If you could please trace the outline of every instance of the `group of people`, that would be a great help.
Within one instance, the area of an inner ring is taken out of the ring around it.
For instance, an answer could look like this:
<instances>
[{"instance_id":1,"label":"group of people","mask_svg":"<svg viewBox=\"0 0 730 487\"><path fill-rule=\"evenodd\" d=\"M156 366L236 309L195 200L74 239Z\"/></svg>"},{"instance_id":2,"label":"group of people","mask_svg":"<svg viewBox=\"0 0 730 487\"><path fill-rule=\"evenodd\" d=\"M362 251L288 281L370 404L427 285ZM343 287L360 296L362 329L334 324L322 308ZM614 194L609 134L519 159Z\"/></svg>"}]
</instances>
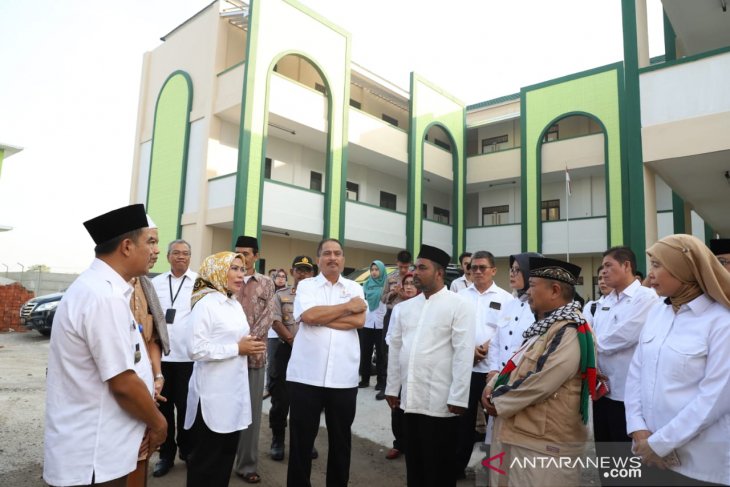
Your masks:
<instances>
[{"instance_id":1,"label":"group of people","mask_svg":"<svg viewBox=\"0 0 730 487\"><path fill-rule=\"evenodd\" d=\"M395 441L386 458L405 457L408 486L450 486L463 477L476 440L491 444L492 485L580 485L580 470L557 461L535 468L518 468L513 460L547 456L574 459L584 455L592 423L598 454L638 455L651 471L674 476L674 481L730 484L730 373L726 359L730 342L730 241L713 241L712 251L694 237L674 234L649 247L648 288L637 279L636 255L626 246L606 250L599 273L603 297L584 307L574 292L582 269L574 264L528 252L510 256L509 293L495 284L496 260L490 252L481 250L458 257L466 275L447 286L444 278L451 256L441 249L423 244L414 262L407 250L396 254L397 269L389 274L382 261L373 261L364 286L343 277L345 250L337 239L321 240L315 258L298 254L291 263L292 286L287 286L287 272L277 268L273 279L255 271L260 249L256 237L240 236L233 250L205 257L197 274L189 269L191 248L183 239L168 243L169 271L150 279L146 276L159 256L158 230L141 205L129 205L84 222L96 246L93 264L71 285L56 312L48 363L44 479L51 485L146 486L148 457L160 447L153 477L167 475L177 456L187 464L187 485L227 486L232 473L249 483L261 482L258 465L263 398L270 394L271 459L282 462L286 455L286 430L289 426L287 486L309 486L321 414L325 420L328 440L327 485L344 487L349 482L352 428L359 388L369 387L375 350L376 399L386 399ZM474 436L478 423L486 424L486 435Z\"/></svg>"}]
</instances>

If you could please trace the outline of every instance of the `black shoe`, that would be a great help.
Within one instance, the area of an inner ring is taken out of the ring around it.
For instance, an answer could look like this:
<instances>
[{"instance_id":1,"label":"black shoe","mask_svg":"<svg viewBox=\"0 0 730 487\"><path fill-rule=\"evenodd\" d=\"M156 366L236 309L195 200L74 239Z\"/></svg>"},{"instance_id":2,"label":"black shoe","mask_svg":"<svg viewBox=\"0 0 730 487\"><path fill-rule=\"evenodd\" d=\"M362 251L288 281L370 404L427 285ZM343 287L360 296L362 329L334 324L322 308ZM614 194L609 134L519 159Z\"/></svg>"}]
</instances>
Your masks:
<instances>
[{"instance_id":1,"label":"black shoe","mask_svg":"<svg viewBox=\"0 0 730 487\"><path fill-rule=\"evenodd\" d=\"M369 380L363 380L359 382L358 387L359 388L368 388L369 386Z\"/></svg>"},{"instance_id":2,"label":"black shoe","mask_svg":"<svg viewBox=\"0 0 730 487\"><path fill-rule=\"evenodd\" d=\"M376 400L384 400L386 396L384 391L382 390L378 392L375 397Z\"/></svg>"},{"instance_id":3,"label":"black shoe","mask_svg":"<svg viewBox=\"0 0 730 487\"><path fill-rule=\"evenodd\" d=\"M179 451L179 459L187 463L189 455L188 453L185 453L181 451L180 453Z\"/></svg>"},{"instance_id":4,"label":"black shoe","mask_svg":"<svg viewBox=\"0 0 730 487\"><path fill-rule=\"evenodd\" d=\"M313 459L317 459L319 455L318 450L313 446L311 454L311 458Z\"/></svg>"},{"instance_id":5,"label":"black shoe","mask_svg":"<svg viewBox=\"0 0 730 487\"><path fill-rule=\"evenodd\" d=\"M271 444L270 455L273 461L281 461L284 459L285 451L284 442L283 438L274 437Z\"/></svg>"},{"instance_id":6,"label":"black shoe","mask_svg":"<svg viewBox=\"0 0 730 487\"><path fill-rule=\"evenodd\" d=\"M174 464L173 460L160 459L155 465L153 472L153 477L161 477L167 474L173 466Z\"/></svg>"},{"instance_id":7,"label":"black shoe","mask_svg":"<svg viewBox=\"0 0 730 487\"><path fill-rule=\"evenodd\" d=\"M375 386L375 390L381 391L385 391L386 386L385 383L378 382Z\"/></svg>"}]
</instances>

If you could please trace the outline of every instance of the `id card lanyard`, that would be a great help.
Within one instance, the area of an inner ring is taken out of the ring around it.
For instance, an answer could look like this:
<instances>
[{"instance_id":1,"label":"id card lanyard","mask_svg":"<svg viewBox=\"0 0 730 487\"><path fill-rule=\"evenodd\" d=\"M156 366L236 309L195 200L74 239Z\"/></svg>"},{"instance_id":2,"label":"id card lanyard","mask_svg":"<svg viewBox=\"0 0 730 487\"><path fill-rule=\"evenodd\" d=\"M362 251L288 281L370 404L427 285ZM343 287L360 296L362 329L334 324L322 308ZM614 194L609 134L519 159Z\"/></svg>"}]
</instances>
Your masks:
<instances>
[{"instance_id":1,"label":"id card lanyard","mask_svg":"<svg viewBox=\"0 0 730 487\"><path fill-rule=\"evenodd\" d=\"M170 308L174 308L174 303L178 296L180 292L185 280L187 277L187 275L183 275L183 277L177 291L173 297L172 285L171 280L172 274L168 275L169 290L170 294L171 302Z\"/></svg>"}]
</instances>

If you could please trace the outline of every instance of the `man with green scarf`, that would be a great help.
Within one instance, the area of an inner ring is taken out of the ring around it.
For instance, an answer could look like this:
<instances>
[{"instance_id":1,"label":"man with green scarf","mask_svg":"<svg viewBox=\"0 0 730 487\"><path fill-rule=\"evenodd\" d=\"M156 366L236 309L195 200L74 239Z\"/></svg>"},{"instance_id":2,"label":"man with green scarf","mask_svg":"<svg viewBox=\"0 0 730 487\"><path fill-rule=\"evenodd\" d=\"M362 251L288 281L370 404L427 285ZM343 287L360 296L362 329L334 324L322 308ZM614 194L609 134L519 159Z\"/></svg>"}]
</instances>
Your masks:
<instances>
[{"instance_id":1,"label":"man with green scarf","mask_svg":"<svg viewBox=\"0 0 730 487\"><path fill-rule=\"evenodd\" d=\"M376 260L371 263L370 270L370 275L363 286L364 297L368 305L365 324L358 332L360 340L360 372L361 380L359 384L359 388L369 388L371 372L371 361L374 347L375 347L377 380L375 388L378 392L377 399L385 399L384 392L386 381L386 364L384 355L382 334L383 330L383 320L386 310L386 305L381 302L381 295L387 276L385 265L380 260Z\"/></svg>"},{"instance_id":2,"label":"man with green scarf","mask_svg":"<svg viewBox=\"0 0 730 487\"><path fill-rule=\"evenodd\" d=\"M488 413L496 418L489 462L492 485L503 485L506 477L508 485L580 485L580 470L575 459L583 453L587 436L587 423L590 407L589 401L596 385L595 352L592 334L574 298L580 267L569 263L547 258L529 258L530 280L528 292L528 301L538 320L523 332L524 342L500 373L489 382L483 393L482 402Z\"/></svg>"}]
</instances>

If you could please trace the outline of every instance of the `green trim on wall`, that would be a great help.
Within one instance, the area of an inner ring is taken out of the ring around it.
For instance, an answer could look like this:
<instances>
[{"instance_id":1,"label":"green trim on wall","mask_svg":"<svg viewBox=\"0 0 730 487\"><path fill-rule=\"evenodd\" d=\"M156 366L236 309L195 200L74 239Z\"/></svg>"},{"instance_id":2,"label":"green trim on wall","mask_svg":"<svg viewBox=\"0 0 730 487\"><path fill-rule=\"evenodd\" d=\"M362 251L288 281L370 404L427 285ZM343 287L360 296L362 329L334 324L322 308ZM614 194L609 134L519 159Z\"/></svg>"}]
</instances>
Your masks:
<instances>
[{"instance_id":1,"label":"green trim on wall","mask_svg":"<svg viewBox=\"0 0 730 487\"><path fill-rule=\"evenodd\" d=\"M323 236L344 239L345 188L347 165L347 125L349 110L350 50L351 43L350 34L294 0L253 0L250 5L250 16L242 102L241 123L232 240L242 233L261 237L263 201L263 163L265 159L268 131L270 84L274 66L284 56L295 55L304 59L314 67L326 85L328 132ZM287 16L304 27L300 30L283 33L267 28L270 24L282 22L281 15ZM327 35L331 32L341 39L342 44L330 46L323 50L306 34ZM314 19L319 25L303 21L307 17ZM337 52L342 52L342 58L337 57ZM293 45L298 45L297 49L289 49ZM269 65L262 64L270 59Z\"/></svg>"},{"instance_id":2,"label":"green trim on wall","mask_svg":"<svg viewBox=\"0 0 730 487\"><path fill-rule=\"evenodd\" d=\"M524 140L528 116L527 112L526 91L522 88L520 94L520 132L521 136L520 157L520 164L521 168L520 175L521 195L520 193L521 205L521 248L522 252L527 252L531 247L531 243L529 237L531 233L528 229L528 179L528 175L527 152L527 146ZM537 237L532 248L537 249Z\"/></svg>"},{"instance_id":3,"label":"green trim on wall","mask_svg":"<svg viewBox=\"0 0 730 487\"><path fill-rule=\"evenodd\" d=\"M521 150L522 176L521 180L522 244L522 251L542 251L542 222L540 216L540 203L542 199L542 154L543 138L547 130L556 122L570 116L578 115L590 117L601 126L604 137L604 162L606 187L607 247L622 244L624 233L622 203L623 183L621 131L619 98L621 89L619 81L620 63L608 65L533 85L522 89L521 114L522 146Z\"/></svg>"},{"instance_id":4,"label":"green trim on wall","mask_svg":"<svg viewBox=\"0 0 730 487\"><path fill-rule=\"evenodd\" d=\"M626 133L626 158L629 188L628 200L624 202L629 214L629 231L624 240L624 244L628 245L636 254L638 268L646 268L646 257L645 253L646 245L644 207L644 183L640 104L640 91L635 0L621 0L622 14L625 77L622 124Z\"/></svg>"},{"instance_id":5,"label":"green trim on wall","mask_svg":"<svg viewBox=\"0 0 730 487\"><path fill-rule=\"evenodd\" d=\"M237 63L225 69L217 74L216 76L219 77L230 71L231 71L245 64L245 60Z\"/></svg>"},{"instance_id":6,"label":"green trim on wall","mask_svg":"<svg viewBox=\"0 0 730 487\"><path fill-rule=\"evenodd\" d=\"M718 55L730 52L730 46L726 46L701 53L693 55L687 56L663 63L644 67L638 70L639 74L667 68L674 66L693 62Z\"/></svg>"},{"instance_id":7,"label":"green trim on wall","mask_svg":"<svg viewBox=\"0 0 730 487\"><path fill-rule=\"evenodd\" d=\"M160 242L167 242L180 238L186 181L188 151L190 132L190 113L192 108L193 94L192 80L188 73L178 70L169 75L163 84L158 95L155 106L148 178L148 188L146 198L146 209L157 225ZM153 268L152 272L161 272L168 264L161 259Z\"/></svg>"},{"instance_id":8,"label":"green trim on wall","mask_svg":"<svg viewBox=\"0 0 730 487\"><path fill-rule=\"evenodd\" d=\"M676 193L672 190L672 202L673 224L673 232L676 234L682 233L686 233L686 227L684 205L684 201L681 196Z\"/></svg>"},{"instance_id":9,"label":"green trim on wall","mask_svg":"<svg viewBox=\"0 0 730 487\"><path fill-rule=\"evenodd\" d=\"M452 258L459 255L465 248L466 231L464 223L466 176L465 144L466 138L465 123L466 111L463 103L455 97L415 73L411 71L409 109L410 117L408 147L408 201L406 242L408 250L416 256L423 239L423 218L422 209L425 135L434 124L440 126L450 139L451 145L453 179L452 190L452 205L450 219L452 230Z\"/></svg>"},{"instance_id":10,"label":"green trim on wall","mask_svg":"<svg viewBox=\"0 0 730 487\"><path fill-rule=\"evenodd\" d=\"M662 8L663 16L664 46L665 46L665 62L672 61L676 59L676 34L674 30L670 20L667 15L665 10Z\"/></svg>"},{"instance_id":11,"label":"green trim on wall","mask_svg":"<svg viewBox=\"0 0 730 487\"><path fill-rule=\"evenodd\" d=\"M252 226L249 221L258 216L263 194L260 188L252 188L260 190L253 195L248 183L252 178L249 171L250 163L249 156L254 153L256 146L262 147L263 133L257 139L251 131L251 124L254 110L253 97L255 84L254 79L258 56L254 55L257 51L260 25L260 15L259 0L251 0L249 4L249 16L241 107L240 130L234 204L234 216L233 220L231 249L235 249L235 243L239 235L246 234L260 238L261 230L258 220ZM262 173L260 156L257 164L258 174ZM248 233L253 226L255 233ZM267 109L262 116L267 117Z\"/></svg>"}]
</instances>

